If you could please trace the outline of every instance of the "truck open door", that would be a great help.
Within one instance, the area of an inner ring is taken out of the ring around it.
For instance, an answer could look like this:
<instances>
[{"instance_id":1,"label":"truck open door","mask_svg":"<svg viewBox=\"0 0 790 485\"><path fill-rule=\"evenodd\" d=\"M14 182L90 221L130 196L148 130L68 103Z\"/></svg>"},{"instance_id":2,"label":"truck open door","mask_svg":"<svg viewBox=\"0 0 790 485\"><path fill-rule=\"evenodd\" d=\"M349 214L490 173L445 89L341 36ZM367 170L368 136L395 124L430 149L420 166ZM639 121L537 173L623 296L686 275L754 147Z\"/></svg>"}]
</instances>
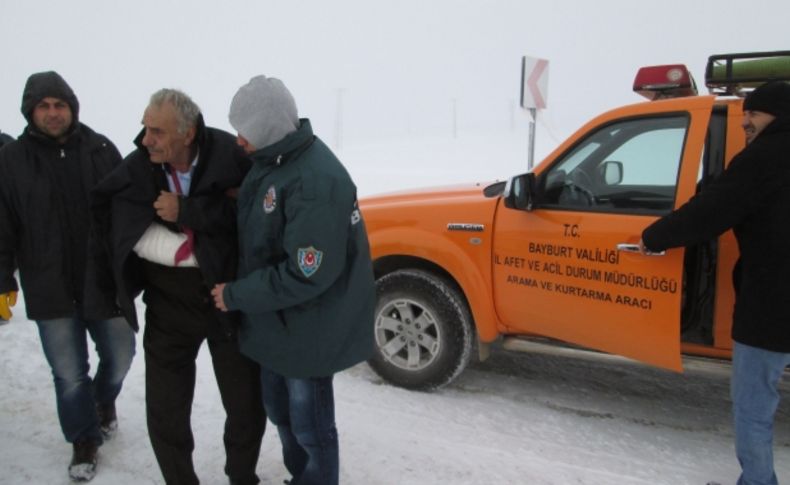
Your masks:
<instances>
[{"instance_id":1,"label":"truck open door","mask_svg":"<svg viewBox=\"0 0 790 485\"><path fill-rule=\"evenodd\" d=\"M674 249L659 255L647 255L636 252L642 230L654 220L679 206L694 194L714 99L713 95L629 106L603 115L588 123L531 173L513 178L496 214L492 261L493 293L502 334L536 334L627 357L669 369L681 370L680 337L680 318L683 293L683 249Z\"/></svg>"}]
</instances>

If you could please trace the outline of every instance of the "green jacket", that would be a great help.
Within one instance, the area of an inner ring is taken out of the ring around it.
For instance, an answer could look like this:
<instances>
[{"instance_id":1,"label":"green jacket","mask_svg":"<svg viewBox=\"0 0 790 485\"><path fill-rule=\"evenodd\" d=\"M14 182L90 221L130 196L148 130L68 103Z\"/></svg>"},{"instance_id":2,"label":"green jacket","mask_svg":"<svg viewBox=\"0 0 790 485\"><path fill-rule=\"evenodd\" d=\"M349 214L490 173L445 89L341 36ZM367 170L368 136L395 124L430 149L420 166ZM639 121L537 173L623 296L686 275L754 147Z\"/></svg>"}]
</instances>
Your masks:
<instances>
[{"instance_id":1,"label":"green jacket","mask_svg":"<svg viewBox=\"0 0 790 485\"><path fill-rule=\"evenodd\" d=\"M278 142L251 154L254 164L241 185L238 201L238 218L240 253L239 279L226 285L223 297L228 310L240 310L243 314L239 337L241 351L267 369L288 377L299 378L328 376L371 357L373 349L375 290L368 242L364 224L357 206L356 188L346 170L326 145L313 135L309 120L303 119L299 129Z\"/></svg>"}]
</instances>

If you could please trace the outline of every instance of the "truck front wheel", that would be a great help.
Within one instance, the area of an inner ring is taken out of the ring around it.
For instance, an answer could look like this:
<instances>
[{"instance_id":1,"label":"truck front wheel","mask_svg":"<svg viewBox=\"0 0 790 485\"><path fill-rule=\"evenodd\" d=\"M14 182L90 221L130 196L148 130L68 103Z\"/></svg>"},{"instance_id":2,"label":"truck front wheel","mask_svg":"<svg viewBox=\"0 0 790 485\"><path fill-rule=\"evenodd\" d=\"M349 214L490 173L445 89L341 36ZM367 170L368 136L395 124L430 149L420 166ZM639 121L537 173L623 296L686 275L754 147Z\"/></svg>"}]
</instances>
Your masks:
<instances>
[{"instance_id":1,"label":"truck front wheel","mask_svg":"<svg viewBox=\"0 0 790 485\"><path fill-rule=\"evenodd\" d=\"M427 390L440 387L452 381L468 364L473 344L473 333L470 315L464 300L456 289L442 278L422 270L399 270L381 277L377 282L377 302L375 318L375 331L376 351L369 364L381 377L393 384L410 389Z\"/></svg>"}]
</instances>

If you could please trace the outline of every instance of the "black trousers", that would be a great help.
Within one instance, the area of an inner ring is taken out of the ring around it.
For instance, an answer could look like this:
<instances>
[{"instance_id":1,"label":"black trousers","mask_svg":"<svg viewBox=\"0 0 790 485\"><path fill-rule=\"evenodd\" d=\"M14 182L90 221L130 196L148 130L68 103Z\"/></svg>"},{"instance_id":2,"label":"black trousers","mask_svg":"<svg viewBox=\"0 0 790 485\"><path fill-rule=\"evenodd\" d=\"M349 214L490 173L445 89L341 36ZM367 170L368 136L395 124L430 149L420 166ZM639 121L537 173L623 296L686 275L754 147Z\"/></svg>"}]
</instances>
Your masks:
<instances>
[{"instance_id":1,"label":"black trousers","mask_svg":"<svg viewBox=\"0 0 790 485\"><path fill-rule=\"evenodd\" d=\"M147 283L144 295L146 306L146 319L144 336L147 421L150 440L165 482L169 485L192 485L200 483L193 468L192 456L194 442L190 421L196 375L195 360L202 342L207 340L215 375L226 415L224 438L226 454L225 472L234 483L247 484L259 483L255 472L266 422L266 415L262 405L258 364L240 354L235 339L222 333L208 290L203 283L199 270L194 268L172 268L145 262Z\"/></svg>"}]
</instances>

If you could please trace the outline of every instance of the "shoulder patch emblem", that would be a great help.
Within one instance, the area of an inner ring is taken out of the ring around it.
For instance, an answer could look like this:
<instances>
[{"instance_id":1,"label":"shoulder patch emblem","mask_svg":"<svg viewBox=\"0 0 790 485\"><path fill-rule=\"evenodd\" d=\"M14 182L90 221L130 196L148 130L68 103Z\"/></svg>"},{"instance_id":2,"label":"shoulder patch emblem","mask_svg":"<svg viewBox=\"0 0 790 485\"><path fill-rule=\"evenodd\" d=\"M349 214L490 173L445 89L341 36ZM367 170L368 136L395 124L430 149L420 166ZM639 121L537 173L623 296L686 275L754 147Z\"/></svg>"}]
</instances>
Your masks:
<instances>
[{"instance_id":1,"label":"shoulder patch emblem","mask_svg":"<svg viewBox=\"0 0 790 485\"><path fill-rule=\"evenodd\" d=\"M265 213L268 214L272 213L275 210L277 201L276 192L274 185L271 185L267 190L263 202L263 208Z\"/></svg>"},{"instance_id":2,"label":"shoulder patch emblem","mask_svg":"<svg viewBox=\"0 0 790 485\"><path fill-rule=\"evenodd\" d=\"M310 278L319 268L322 261L323 252L318 250L311 246L306 248L299 248L297 254L298 265L300 270L304 275L305 277Z\"/></svg>"}]
</instances>

